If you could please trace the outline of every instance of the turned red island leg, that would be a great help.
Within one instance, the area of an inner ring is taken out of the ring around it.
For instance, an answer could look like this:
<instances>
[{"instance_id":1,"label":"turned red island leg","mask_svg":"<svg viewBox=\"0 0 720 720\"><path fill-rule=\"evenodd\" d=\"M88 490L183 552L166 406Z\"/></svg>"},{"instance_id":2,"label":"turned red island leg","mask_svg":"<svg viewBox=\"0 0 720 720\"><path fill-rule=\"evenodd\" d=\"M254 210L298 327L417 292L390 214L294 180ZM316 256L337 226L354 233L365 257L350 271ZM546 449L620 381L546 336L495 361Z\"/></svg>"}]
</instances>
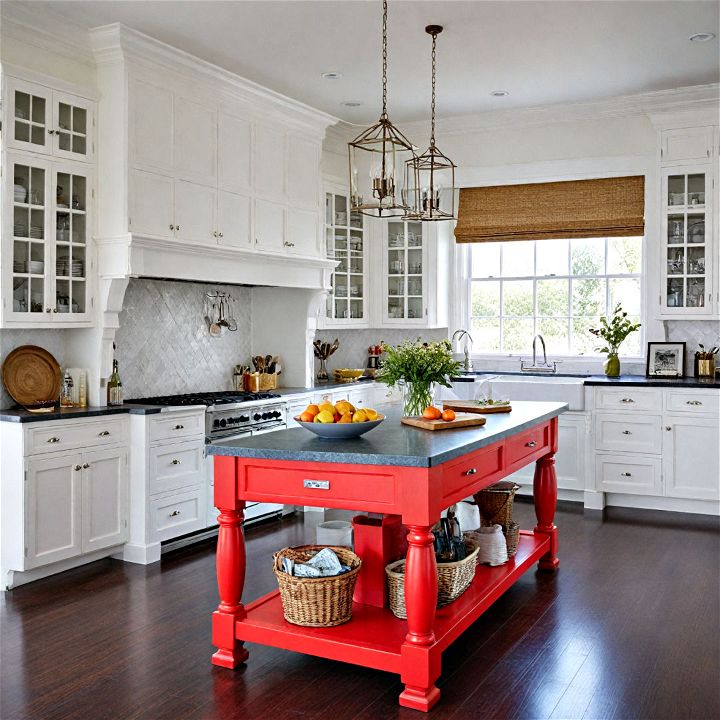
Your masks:
<instances>
[{"instance_id":1,"label":"turned red island leg","mask_svg":"<svg viewBox=\"0 0 720 720\"><path fill-rule=\"evenodd\" d=\"M540 559L538 565L540 569L555 570L559 565L559 560L557 556L558 544L558 532L554 522L557 499L557 480L556 476L554 454L550 454L538 460L536 464L533 489L537 524L533 532L549 535L551 544L549 553Z\"/></svg>"},{"instance_id":2,"label":"turned red island leg","mask_svg":"<svg viewBox=\"0 0 720 720\"><path fill-rule=\"evenodd\" d=\"M434 537L429 526L408 525L408 544L404 590L407 615L408 632L401 650L402 663L401 680L406 686L399 698L400 705L427 712L440 698L440 692L434 683L440 673L440 655L431 649L435 641L433 625L436 610L438 589L436 565L433 544Z\"/></svg>"},{"instance_id":3,"label":"turned red island leg","mask_svg":"<svg viewBox=\"0 0 720 720\"><path fill-rule=\"evenodd\" d=\"M242 529L244 502L238 500L234 491L235 485L235 457L215 457L215 502L220 511L218 518L219 526L216 561L216 568L220 603L212 618L212 642L219 649L212 657L212 663L219 666L234 669L248 658L248 653L241 642L235 639L235 620L244 616L244 607L241 601L245 576L246 561L244 537Z\"/></svg>"}]
</instances>

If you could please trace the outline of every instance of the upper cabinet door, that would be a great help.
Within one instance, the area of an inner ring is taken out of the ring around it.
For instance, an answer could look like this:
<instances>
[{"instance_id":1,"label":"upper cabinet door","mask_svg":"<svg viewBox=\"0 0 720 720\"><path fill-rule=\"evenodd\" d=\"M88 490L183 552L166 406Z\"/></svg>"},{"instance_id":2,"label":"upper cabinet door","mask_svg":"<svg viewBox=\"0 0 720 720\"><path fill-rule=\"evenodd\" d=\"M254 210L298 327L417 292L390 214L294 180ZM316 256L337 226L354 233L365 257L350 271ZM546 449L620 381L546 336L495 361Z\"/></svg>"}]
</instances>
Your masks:
<instances>
[{"instance_id":1,"label":"upper cabinet door","mask_svg":"<svg viewBox=\"0 0 720 720\"><path fill-rule=\"evenodd\" d=\"M175 224L175 234L178 239L191 242L207 244L217 244L217 233L215 221L215 211L217 199L217 191L213 188L180 180L176 180L174 184Z\"/></svg>"},{"instance_id":2,"label":"upper cabinet door","mask_svg":"<svg viewBox=\"0 0 720 720\"><path fill-rule=\"evenodd\" d=\"M217 114L215 109L180 96L176 95L174 101L173 151L175 176L200 184L215 186L217 182Z\"/></svg>"},{"instance_id":3,"label":"upper cabinet door","mask_svg":"<svg viewBox=\"0 0 720 720\"><path fill-rule=\"evenodd\" d=\"M173 193L173 180L163 175L135 170L131 174L130 185L131 189L130 230L133 234L162 238L171 238L174 234Z\"/></svg>"},{"instance_id":4,"label":"upper cabinet door","mask_svg":"<svg viewBox=\"0 0 720 720\"><path fill-rule=\"evenodd\" d=\"M290 136L288 144L288 198L291 203L305 206L311 208L318 208L320 196L320 148L317 143L301 138Z\"/></svg>"},{"instance_id":5,"label":"upper cabinet door","mask_svg":"<svg viewBox=\"0 0 720 720\"><path fill-rule=\"evenodd\" d=\"M38 153L51 154L53 145L52 110L52 91L46 87L14 78L8 77L6 81L8 107L7 120L7 147L26 150Z\"/></svg>"},{"instance_id":6,"label":"upper cabinet door","mask_svg":"<svg viewBox=\"0 0 720 720\"><path fill-rule=\"evenodd\" d=\"M255 244L258 251L281 252L285 249L285 207L281 204L259 200L255 200Z\"/></svg>"},{"instance_id":7,"label":"upper cabinet door","mask_svg":"<svg viewBox=\"0 0 720 720\"><path fill-rule=\"evenodd\" d=\"M54 155L73 160L92 161L94 153L94 103L81 97L64 93L53 92L53 133Z\"/></svg>"},{"instance_id":8,"label":"upper cabinet door","mask_svg":"<svg viewBox=\"0 0 720 720\"><path fill-rule=\"evenodd\" d=\"M168 173L173 172L173 97L170 91L136 79L133 85L131 121L133 125L132 135L133 141L133 165L137 168Z\"/></svg>"},{"instance_id":9,"label":"upper cabinet door","mask_svg":"<svg viewBox=\"0 0 720 720\"><path fill-rule=\"evenodd\" d=\"M254 244L252 240L250 219L251 215L250 205L251 201L249 197L220 190L218 196L218 243L224 245L248 249Z\"/></svg>"},{"instance_id":10,"label":"upper cabinet door","mask_svg":"<svg viewBox=\"0 0 720 720\"><path fill-rule=\"evenodd\" d=\"M218 125L218 162L219 186L221 190L244 193L250 190L252 186L252 128L249 122L220 111Z\"/></svg>"},{"instance_id":11,"label":"upper cabinet door","mask_svg":"<svg viewBox=\"0 0 720 720\"><path fill-rule=\"evenodd\" d=\"M286 160L285 143L285 135L281 131L256 124L255 129L254 158L254 189L258 195L281 199L285 197L285 164Z\"/></svg>"},{"instance_id":12,"label":"upper cabinet door","mask_svg":"<svg viewBox=\"0 0 720 720\"><path fill-rule=\"evenodd\" d=\"M288 212L288 238L285 245L290 253L308 256L318 256L319 217L317 212L292 208Z\"/></svg>"},{"instance_id":13,"label":"upper cabinet door","mask_svg":"<svg viewBox=\"0 0 720 720\"><path fill-rule=\"evenodd\" d=\"M694 127L668 130L662 132L661 139L661 163L670 164L707 161L712 155L713 127Z\"/></svg>"}]
</instances>

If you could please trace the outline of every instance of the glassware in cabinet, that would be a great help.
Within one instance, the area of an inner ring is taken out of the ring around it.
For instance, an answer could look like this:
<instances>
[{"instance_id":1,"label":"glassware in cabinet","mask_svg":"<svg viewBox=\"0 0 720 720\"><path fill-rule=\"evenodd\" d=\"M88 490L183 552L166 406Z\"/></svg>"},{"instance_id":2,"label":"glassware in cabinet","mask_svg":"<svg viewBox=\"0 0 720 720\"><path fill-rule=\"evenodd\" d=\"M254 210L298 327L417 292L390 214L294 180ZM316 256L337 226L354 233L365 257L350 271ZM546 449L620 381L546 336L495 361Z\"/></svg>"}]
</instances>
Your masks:
<instances>
[{"instance_id":1,"label":"glassware in cabinet","mask_svg":"<svg viewBox=\"0 0 720 720\"><path fill-rule=\"evenodd\" d=\"M389 221L387 225L386 248L386 278L385 282L386 296L386 318L391 321L398 320L423 320L425 313L424 258L423 229L421 223L402 221Z\"/></svg>"}]
</instances>

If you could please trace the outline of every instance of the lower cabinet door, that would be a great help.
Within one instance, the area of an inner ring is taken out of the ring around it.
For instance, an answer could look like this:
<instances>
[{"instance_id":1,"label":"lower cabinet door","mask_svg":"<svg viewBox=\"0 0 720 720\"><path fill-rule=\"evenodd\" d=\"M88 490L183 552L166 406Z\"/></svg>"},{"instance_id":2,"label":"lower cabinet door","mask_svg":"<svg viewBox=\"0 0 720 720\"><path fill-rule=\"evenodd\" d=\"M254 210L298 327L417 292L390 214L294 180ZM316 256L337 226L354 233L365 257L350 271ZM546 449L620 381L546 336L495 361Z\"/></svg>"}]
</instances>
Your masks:
<instances>
[{"instance_id":1,"label":"lower cabinet door","mask_svg":"<svg viewBox=\"0 0 720 720\"><path fill-rule=\"evenodd\" d=\"M198 486L174 495L151 499L151 530L154 537L160 541L166 540L204 528L206 517L205 505L206 499L206 488Z\"/></svg>"},{"instance_id":2,"label":"lower cabinet door","mask_svg":"<svg viewBox=\"0 0 720 720\"><path fill-rule=\"evenodd\" d=\"M41 459L31 458L28 463L25 499L25 570L41 566L80 555L82 551L81 537L82 483L81 455L75 454Z\"/></svg>"},{"instance_id":3,"label":"lower cabinet door","mask_svg":"<svg viewBox=\"0 0 720 720\"><path fill-rule=\"evenodd\" d=\"M718 441L720 434L720 420L666 416L663 449L663 470L665 495L671 497L710 500L720 500L720 445Z\"/></svg>"},{"instance_id":4,"label":"lower cabinet door","mask_svg":"<svg viewBox=\"0 0 720 720\"><path fill-rule=\"evenodd\" d=\"M82 454L83 480L83 497L82 550L85 553L122 544L127 538L128 490L128 451L123 448L116 448Z\"/></svg>"}]
</instances>

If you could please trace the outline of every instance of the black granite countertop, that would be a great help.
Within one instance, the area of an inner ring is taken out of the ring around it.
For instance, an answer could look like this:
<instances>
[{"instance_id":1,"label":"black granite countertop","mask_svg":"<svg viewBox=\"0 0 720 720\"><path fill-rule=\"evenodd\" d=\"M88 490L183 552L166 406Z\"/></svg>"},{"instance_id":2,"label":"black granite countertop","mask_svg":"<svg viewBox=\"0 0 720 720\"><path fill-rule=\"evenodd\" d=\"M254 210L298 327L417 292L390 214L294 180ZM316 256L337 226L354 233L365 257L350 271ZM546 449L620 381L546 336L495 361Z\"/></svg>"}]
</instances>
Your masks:
<instances>
[{"instance_id":1,"label":"black granite countertop","mask_svg":"<svg viewBox=\"0 0 720 720\"><path fill-rule=\"evenodd\" d=\"M23 408L0 410L0 421L22 423L45 421L51 421L82 418L127 413L131 410L128 406L97 406L99 407L75 408L57 408L53 411L42 413L31 412Z\"/></svg>"},{"instance_id":2,"label":"black granite countertop","mask_svg":"<svg viewBox=\"0 0 720 720\"><path fill-rule=\"evenodd\" d=\"M214 442L207 446L208 454L268 459L359 464L428 467L435 466L491 444L531 426L566 412L567 404L551 402L515 402L511 413L486 416L487 420L485 426L441 431L428 431L400 424L401 408L388 406L379 409L388 416L383 424L359 438L347 440L333 440L321 439L302 427L279 431L249 438Z\"/></svg>"}]
</instances>

